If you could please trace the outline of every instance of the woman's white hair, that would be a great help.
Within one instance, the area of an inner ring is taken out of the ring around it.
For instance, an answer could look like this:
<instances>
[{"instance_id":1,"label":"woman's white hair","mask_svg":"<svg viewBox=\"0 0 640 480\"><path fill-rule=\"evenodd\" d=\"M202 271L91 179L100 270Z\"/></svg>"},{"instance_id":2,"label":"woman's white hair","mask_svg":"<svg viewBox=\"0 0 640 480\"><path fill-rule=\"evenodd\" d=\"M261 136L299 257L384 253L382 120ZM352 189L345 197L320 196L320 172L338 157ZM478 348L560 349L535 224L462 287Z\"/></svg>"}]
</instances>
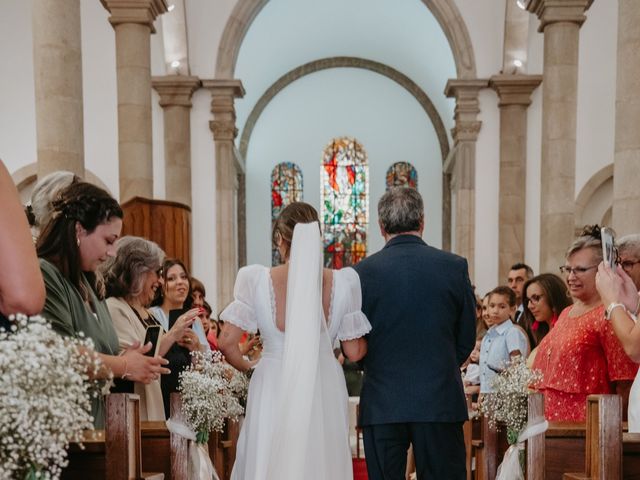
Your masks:
<instances>
[{"instance_id":1,"label":"woman's white hair","mask_svg":"<svg viewBox=\"0 0 640 480\"><path fill-rule=\"evenodd\" d=\"M52 203L60 192L78 179L72 172L66 171L57 171L49 174L39 180L34 187L30 200L31 211L33 215L33 227L41 231L47 224L51 218L53 212Z\"/></svg>"}]
</instances>

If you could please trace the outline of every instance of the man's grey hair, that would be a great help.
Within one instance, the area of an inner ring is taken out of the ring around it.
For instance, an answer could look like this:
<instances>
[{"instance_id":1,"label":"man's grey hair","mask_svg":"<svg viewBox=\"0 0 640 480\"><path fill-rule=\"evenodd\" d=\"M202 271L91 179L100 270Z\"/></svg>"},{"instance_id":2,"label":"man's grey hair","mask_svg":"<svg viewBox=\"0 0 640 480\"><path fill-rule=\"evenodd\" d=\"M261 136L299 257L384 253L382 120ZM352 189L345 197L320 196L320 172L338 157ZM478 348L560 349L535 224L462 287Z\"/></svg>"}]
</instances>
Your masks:
<instances>
[{"instance_id":1,"label":"man's grey hair","mask_svg":"<svg viewBox=\"0 0 640 480\"><path fill-rule=\"evenodd\" d=\"M392 187L382 196L378 204L378 212L379 220L384 230L388 234L397 234L419 230L424 218L424 207L423 200L420 194L416 189L407 187Z\"/></svg>"},{"instance_id":2,"label":"man's grey hair","mask_svg":"<svg viewBox=\"0 0 640 480\"><path fill-rule=\"evenodd\" d=\"M126 236L118 240L116 256L108 259L101 267L101 273L103 274L108 297L122 297L126 299L136 298L142 291L144 279L144 274L150 271L158 271L162 266L166 253L155 243L140 237L132 236Z\"/></svg>"},{"instance_id":3,"label":"man's grey hair","mask_svg":"<svg viewBox=\"0 0 640 480\"><path fill-rule=\"evenodd\" d=\"M618 239L616 243L619 253L628 253L635 256L640 256L640 234L629 234Z\"/></svg>"}]
</instances>

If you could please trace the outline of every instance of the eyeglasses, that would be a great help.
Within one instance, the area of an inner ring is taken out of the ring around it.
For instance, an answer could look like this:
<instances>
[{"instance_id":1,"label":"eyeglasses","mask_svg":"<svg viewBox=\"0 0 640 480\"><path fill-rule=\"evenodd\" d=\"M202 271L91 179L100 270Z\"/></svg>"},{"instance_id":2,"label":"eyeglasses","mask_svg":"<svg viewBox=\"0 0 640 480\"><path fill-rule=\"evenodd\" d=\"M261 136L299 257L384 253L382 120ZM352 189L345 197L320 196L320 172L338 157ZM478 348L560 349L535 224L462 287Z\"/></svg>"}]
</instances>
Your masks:
<instances>
[{"instance_id":1,"label":"eyeglasses","mask_svg":"<svg viewBox=\"0 0 640 480\"><path fill-rule=\"evenodd\" d=\"M528 300L530 303L537 304L540 302L541 298L545 297L544 296L544 295L533 294L528 297Z\"/></svg>"},{"instance_id":2,"label":"eyeglasses","mask_svg":"<svg viewBox=\"0 0 640 480\"><path fill-rule=\"evenodd\" d=\"M598 265L594 265L587 267L573 267L565 265L559 267L561 273L569 277L573 273L574 275L579 276L584 275L588 271L598 267Z\"/></svg>"},{"instance_id":3,"label":"eyeglasses","mask_svg":"<svg viewBox=\"0 0 640 480\"><path fill-rule=\"evenodd\" d=\"M623 261L618 261L617 263L626 271L628 271L632 269L636 264L640 263L640 261L636 261L627 260Z\"/></svg>"}]
</instances>

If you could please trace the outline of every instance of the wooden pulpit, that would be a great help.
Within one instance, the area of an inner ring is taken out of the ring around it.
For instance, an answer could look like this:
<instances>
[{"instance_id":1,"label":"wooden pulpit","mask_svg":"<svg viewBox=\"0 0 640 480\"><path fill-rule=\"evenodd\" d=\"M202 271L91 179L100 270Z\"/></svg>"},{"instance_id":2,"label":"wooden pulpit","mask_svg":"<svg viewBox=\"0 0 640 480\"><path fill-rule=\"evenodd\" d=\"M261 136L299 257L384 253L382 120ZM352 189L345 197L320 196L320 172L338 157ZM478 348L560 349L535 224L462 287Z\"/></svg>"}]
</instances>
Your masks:
<instances>
[{"instance_id":1,"label":"wooden pulpit","mask_svg":"<svg viewBox=\"0 0 640 480\"><path fill-rule=\"evenodd\" d=\"M175 202L134 197L121 205L124 212L123 230L122 235L135 235L156 242L165 252L168 258L176 258L182 260L189 269L191 269L190 242L191 226L191 209L186 205Z\"/></svg>"}]
</instances>

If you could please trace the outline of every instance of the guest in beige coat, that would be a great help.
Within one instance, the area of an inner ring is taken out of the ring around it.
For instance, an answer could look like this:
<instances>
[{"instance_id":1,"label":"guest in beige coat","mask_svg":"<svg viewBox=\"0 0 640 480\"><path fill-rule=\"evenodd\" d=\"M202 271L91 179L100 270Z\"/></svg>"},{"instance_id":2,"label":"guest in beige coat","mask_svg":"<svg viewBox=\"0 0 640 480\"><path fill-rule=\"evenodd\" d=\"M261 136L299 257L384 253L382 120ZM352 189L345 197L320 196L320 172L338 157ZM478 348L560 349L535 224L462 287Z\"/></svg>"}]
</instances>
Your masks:
<instances>
[{"instance_id":1,"label":"guest in beige coat","mask_svg":"<svg viewBox=\"0 0 640 480\"><path fill-rule=\"evenodd\" d=\"M139 237L127 236L117 241L117 254L104 265L103 271L107 295L107 304L118 338L121 352L133 343L144 341L147 327L160 324L147 309L154 297L159 284L160 272L165 254L157 244ZM165 416L160 379L146 385L135 381L133 391L140 396L140 420L165 421ZM189 311L181 316L170 330L162 335L158 351L158 356L164 356L171 346L185 335L187 330L193 323L198 312L197 308Z\"/></svg>"}]
</instances>

